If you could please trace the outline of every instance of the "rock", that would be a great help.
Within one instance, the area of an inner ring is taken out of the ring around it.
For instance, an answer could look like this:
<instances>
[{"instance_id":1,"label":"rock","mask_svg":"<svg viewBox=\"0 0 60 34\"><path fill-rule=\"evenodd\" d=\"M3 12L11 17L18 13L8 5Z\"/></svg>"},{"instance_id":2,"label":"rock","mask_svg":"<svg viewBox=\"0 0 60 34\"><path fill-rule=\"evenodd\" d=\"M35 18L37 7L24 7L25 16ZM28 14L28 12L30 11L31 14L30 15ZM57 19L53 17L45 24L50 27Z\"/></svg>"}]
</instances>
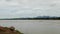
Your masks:
<instances>
[{"instance_id":1,"label":"rock","mask_svg":"<svg viewBox=\"0 0 60 34\"><path fill-rule=\"evenodd\" d=\"M14 27L11 27L7 28L9 27L4 27L0 26L0 34L24 34L22 33L17 30L16 31Z\"/></svg>"},{"instance_id":2,"label":"rock","mask_svg":"<svg viewBox=\"0 0 60 34\"><path fill-rule=\"evenodd\" d=\"M12 25L10 28L11 31L14 31L15 29Z\"/></svg>"}]
</instances>

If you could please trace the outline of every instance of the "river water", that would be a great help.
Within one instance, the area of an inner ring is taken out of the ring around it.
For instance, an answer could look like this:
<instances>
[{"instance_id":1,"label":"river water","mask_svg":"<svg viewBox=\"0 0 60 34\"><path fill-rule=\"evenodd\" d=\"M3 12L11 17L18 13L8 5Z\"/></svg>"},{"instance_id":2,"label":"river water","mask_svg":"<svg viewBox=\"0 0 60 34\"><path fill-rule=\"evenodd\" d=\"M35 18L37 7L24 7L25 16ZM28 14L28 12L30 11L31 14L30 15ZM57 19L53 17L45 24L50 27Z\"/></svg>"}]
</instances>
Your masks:
<instances>
[{"instance_id":1,"label":"river water","mask_svg":"<svg viewBox=\"0 0 60 34\"><path fill-rule=\"evenodd\" d=\"M13 26L18 30L25 34L60 34L60 20L0 20L0 26L7 26L8 27Z\"/></svg>"}]
</instances>

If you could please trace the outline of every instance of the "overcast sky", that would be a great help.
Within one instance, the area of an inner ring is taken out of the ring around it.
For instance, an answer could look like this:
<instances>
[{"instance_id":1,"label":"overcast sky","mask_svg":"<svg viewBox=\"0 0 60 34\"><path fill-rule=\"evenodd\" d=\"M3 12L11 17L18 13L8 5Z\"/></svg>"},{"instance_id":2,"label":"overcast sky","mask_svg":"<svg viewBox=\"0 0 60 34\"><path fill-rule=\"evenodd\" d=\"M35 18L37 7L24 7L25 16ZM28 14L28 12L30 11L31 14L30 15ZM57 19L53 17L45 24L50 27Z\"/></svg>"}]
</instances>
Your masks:
<instances>
[{"instance_id":1,"label":"overcast sky","mask_svg":"<svg viewBox=\"0 0 60 34\"><path fill-rule=\"evenodd\" d=\"M42 16L60 16L60 0L0 0L0 18L12 18L25 17L29 17Z\"/></svg>"}]
</instances>

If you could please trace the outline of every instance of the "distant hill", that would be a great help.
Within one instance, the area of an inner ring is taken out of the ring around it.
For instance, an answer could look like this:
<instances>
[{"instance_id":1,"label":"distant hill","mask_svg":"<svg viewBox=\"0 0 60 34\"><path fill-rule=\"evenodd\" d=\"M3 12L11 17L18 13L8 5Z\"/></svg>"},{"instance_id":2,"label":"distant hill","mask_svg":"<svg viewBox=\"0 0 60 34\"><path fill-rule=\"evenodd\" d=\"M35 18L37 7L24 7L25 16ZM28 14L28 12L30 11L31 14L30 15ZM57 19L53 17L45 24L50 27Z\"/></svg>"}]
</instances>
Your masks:
<instances>
[{"instance_id":1,"label":"distant hill","mask_svg":"<svg viewBox=\"0 0 60 34\"><path fill-rule=\"evenodd\" d=\"M52 16L38 16L36 17L34 18L58 18L60 17Z\"/></svg>"}]
</instances>

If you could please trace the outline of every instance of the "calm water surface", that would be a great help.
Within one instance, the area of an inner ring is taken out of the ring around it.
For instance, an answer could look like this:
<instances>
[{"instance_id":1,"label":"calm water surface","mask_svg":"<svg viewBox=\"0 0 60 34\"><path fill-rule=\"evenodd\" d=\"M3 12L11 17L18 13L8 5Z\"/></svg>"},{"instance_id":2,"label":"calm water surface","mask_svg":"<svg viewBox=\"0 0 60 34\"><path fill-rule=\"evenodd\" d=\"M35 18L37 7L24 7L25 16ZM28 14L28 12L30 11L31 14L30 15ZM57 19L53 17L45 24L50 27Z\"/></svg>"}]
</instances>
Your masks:
<instances>
[{"instance_id":1,"label":"calm water surface","mask_svg":"<svg viewBox=\"0 0 60 34\"><path fill-rule=\"evenodd\" d=\"M13 26L17 29L25 34L60 34L60 20L0 20L0 26L7 26L8 27Z\"/></svg>"}]
</instances>

